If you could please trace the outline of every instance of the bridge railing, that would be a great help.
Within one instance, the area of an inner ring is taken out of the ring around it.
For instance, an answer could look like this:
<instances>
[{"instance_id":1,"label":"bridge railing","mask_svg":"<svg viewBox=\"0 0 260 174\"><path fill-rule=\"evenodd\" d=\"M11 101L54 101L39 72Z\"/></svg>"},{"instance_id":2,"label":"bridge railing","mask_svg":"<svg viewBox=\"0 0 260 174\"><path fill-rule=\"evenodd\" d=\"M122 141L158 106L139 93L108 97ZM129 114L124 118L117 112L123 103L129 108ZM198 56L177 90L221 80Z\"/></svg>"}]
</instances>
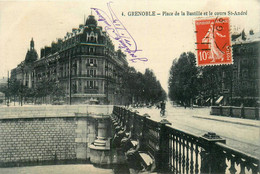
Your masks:
<instances>
[{"instance_id":1,"label":"bridge railing","mask_svg":"<svg viewBox=\"0 0 260 174\"><path fill-rule=\"evenodd\" d=\"M259 173L259 159L255 157L225 145L225 140L212 133L205 134L204 136L200 136L177 129L174 128L162 122L157 122L152 120L145 116L141 116L136 113L120 107L114 106L113 113L120 121L121 126L125 127L127 131L131 131L132 138L139 138L140 142L140 150L148 153L154 158L157 170L160 171L178 173L229 173L233 174L238 173L242 174L247 173L251 173L255 174Z\"/></svg>"}]
</instances>

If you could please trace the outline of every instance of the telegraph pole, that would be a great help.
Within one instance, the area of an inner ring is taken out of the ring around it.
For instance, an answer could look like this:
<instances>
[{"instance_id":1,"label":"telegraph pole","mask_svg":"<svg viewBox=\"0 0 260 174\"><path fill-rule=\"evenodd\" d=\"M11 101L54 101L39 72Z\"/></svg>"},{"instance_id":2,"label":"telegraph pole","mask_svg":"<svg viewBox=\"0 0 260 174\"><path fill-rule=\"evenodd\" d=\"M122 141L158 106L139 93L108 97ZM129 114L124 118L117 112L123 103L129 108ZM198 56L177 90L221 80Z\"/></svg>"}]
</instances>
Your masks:
<instances>
[{"instance_id":1,"label":"telegraph pole","mask_svg":"<svg viewBox=\"0 0 260 174\"><path fill-rule=\"evenodd\" d=\"M8 73L7 85L8 89L7 87L7 105L9 108L9 101L10 103L9 99L10 101L9 92L9 70Z\"/></svg>"},{"instance_id":2,"label":"telegraph pole","mask_svg":"<svg viewBox=\"0 0 260 174\"><path fill-rule=\"evenodd\" d=\"M106 92L107 100L107 104L109 104L109 91L108 86L109 88L108 83L109 83L108 80L109 82L108 71L108 59L106 62L106 68L107 66L105 73L106 71L106 81L107 79L106 87L107 91Z\"/></svg>"}]
</instances>

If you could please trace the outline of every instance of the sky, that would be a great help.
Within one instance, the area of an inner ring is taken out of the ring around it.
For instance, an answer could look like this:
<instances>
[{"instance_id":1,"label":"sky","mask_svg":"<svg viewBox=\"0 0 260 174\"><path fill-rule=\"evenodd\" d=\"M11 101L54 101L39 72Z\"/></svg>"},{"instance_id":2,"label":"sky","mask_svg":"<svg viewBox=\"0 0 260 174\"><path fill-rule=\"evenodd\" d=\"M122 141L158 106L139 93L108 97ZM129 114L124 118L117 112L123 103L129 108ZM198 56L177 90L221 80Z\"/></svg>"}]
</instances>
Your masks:
<instances>
[{"instance_id":1,"label":"sky","mask_svg":"<svg viewBox=\"0 0 260 174\"><path fill-rule=\"evenodd\" d=\"M146 1L138 0L127 1L123 0L113 0L111 4L111 8L134 39L139 50L138 56L148 58L147 62L138 61L132 64L129 60L129 65L142 72L147 68L152 69L163 88L167 91L168 85L169 71L173 60L179 57L181 53L190 51L195 53L195 47L194 20L200 17L215 17L223 12L233 11L245 11L248 15L234 16L223 15L230 17L232 32L234 28L245 29L246 33L251 29L255 31L259 31L260 11L260 0L188 0L165 1L149 0ZM40 49L45 46L50 46L52 42L57 40L57 38L64 38L67 32L71 32L72 28L76 28L84 22L84 18L91 14L91 8L98 8L108 13L107 3L112 1L96 0L87 0L75 1L70 0L42 1L35 1L31 0L27 1L0 1L0 77L7 76L8 71L16 67L19 63L25 59L26 52L29 48L31 37L35 42L35 48L40 56ZM162 16L163 11L172 12L195 12L199 11L204 12L212 11L214 13L210 16ZM129 16L128 13L135 11L154 11L161 14L160 16ZM117 48L118 44L116 40L112 40ZM105 26L103 22L98 22L98 25ZM94 10L92 14L98 19ZM132 58L127 54L127 59Z\"/></svg>"}]
</instances>

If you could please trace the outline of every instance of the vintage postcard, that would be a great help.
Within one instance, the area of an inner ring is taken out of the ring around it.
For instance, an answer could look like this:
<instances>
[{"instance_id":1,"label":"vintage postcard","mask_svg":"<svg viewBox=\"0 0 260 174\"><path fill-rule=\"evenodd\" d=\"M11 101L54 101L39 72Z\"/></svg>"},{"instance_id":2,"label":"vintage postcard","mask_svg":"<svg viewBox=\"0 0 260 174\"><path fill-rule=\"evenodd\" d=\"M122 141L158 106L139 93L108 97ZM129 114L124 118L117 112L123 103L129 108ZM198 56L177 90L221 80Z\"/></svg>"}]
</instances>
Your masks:
<instances>
[{"instance_id":1,"label":"vintage postcard","mask_svg":"<svg viewBox=\"0 0 260 174\"><path fill-rule=\"evenodd\" d=\"M259 108L260 8L260 0L206 0L160 1L150 0L133 1L121 0L102 1L90 0L16 0L12 1L0 0L0 173L64 173L219 173L259 173L260 142L259 131Z\"/></svg>"}]
</instances>

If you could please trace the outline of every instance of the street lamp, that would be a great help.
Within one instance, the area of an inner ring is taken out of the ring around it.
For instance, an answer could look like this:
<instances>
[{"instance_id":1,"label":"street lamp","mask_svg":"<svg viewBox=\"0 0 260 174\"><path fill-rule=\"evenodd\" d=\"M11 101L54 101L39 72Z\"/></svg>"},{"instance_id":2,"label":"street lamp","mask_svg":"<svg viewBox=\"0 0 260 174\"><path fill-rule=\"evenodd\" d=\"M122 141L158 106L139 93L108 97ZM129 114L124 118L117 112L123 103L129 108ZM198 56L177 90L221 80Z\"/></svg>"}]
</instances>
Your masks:
<instances>
[{"instance_id":1,"label":"street lamp","mask_svg":"<svg viewBox=\"0 0 260 174\"><path fill-rule=\"evenodd\" d=\"M9 99L10 101L9 93L10 95L9 86L9 70L8 73L7 85L8 89L7 87L7 105L9 108Z\"/></svg>"}]
</instances>

